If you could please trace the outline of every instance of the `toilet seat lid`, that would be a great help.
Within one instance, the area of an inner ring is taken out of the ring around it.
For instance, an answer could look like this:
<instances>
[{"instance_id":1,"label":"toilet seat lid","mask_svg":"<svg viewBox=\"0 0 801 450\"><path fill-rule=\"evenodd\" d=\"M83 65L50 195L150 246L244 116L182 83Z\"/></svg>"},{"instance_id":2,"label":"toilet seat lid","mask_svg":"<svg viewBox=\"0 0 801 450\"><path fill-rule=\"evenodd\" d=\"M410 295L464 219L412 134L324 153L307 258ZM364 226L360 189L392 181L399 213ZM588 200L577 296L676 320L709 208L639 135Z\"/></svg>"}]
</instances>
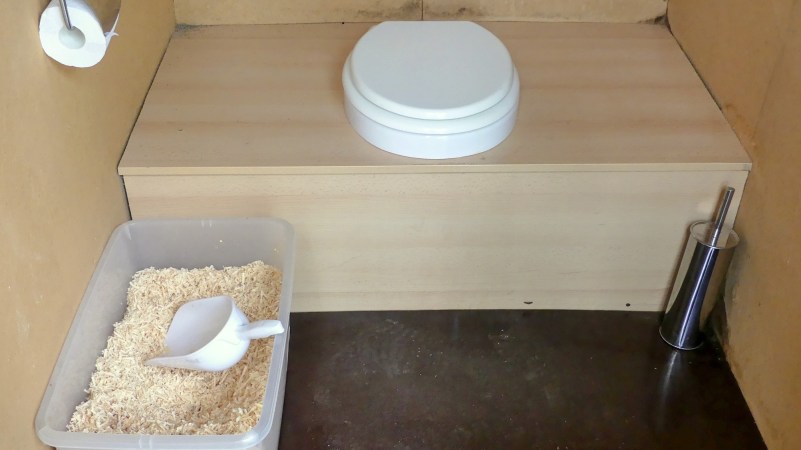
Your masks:
<instances>
[{"instance_id":1,"label":"toilet seat lid","mask_svg":"<svg viewBox=\"0 0 801 450\"><path fill-rule=\"evenodd\" d=\"M512 88L514 77L514 65L504 44L489 31L472 22L390 22L382 23L372 28L358 41L350 57L350 76L355 87L362 96L377 106L393 113L417 119L442 120L463 118L485 111L502 100Z\"/></svg>"}]
</instances>

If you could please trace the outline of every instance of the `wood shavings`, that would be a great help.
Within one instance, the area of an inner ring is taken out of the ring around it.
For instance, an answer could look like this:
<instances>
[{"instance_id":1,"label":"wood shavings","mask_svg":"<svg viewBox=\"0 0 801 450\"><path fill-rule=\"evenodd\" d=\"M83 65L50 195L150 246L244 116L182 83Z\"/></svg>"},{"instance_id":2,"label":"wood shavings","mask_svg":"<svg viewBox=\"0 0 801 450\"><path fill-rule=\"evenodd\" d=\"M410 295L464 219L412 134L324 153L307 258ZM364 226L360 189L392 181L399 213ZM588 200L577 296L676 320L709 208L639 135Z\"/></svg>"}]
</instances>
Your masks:
<instances>
[{"instance_id":1,"label":"wood shavings","mask_svg":"<svg viewBox=\"0 0 801 450\"><path fill-rule=\"evenodd\" d=\"M255 426L261 415L274 338L253 340L244 358L232 368L217 373L145 366L144 361L162 353L165 335L175 312L186 301L221 295L231 296L250 321L277 318L281 284L281 271L257 261L241 267L190 269L146 269L136 273L129 286L127 310L122 320L114 325L114 331L96 364L96 369L91 378L87 400L78 405L68 425L68 431L79 432L186 435L235 434L246 432Z\"/></svg>"}]
</instances>

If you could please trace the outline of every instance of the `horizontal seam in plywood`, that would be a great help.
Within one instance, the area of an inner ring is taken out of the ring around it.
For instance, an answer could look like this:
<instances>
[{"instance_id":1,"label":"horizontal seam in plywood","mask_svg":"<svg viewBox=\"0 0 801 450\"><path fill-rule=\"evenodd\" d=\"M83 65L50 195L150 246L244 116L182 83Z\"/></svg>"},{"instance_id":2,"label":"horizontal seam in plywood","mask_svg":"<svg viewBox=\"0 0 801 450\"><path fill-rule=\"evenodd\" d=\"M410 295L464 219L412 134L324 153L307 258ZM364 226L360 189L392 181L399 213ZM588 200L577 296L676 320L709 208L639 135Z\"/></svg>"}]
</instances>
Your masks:
<instances>
[{"instance_id":1,"label":"horizontal seam in plywood","mask_svg":"<svg viewBox=\"0 0 801 450\"><path fill-rule=\"evenodd\" d=\"M119 167L119 174L123 176L224 175L307 175L394 174L479 173L542 173L565 172L656 172L751 171L751 163L701 163L697 164L681 163L648 164L630 164L586 165L569 164L549 165L521 165L493 168L478 166L367 166L363 167L333 166L318 167L300 166L278 167L224 167L220 168L186 167Z\"/></svg>"}]
</instances>

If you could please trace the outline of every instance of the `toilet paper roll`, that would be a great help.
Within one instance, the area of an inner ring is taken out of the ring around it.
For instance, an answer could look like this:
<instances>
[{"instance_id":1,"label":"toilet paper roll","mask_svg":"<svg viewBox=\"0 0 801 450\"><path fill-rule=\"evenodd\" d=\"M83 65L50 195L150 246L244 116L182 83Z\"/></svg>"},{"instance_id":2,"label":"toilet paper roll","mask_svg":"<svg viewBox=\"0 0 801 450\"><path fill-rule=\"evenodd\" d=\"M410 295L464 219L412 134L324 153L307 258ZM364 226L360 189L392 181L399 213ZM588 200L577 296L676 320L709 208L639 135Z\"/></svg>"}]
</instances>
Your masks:
<instances>
[{"instance_id":1,"label":"toilet paper roll","mask_svg":"<svg viewBox=\"0 0 801 450\"><path fill-rule=\"evenodd\" d=\"M101 23L90 6L83 0L70 0L66 2L73 29L69 30L65 25L63 16L58 0L52 0L41 15L39 27L39 34L42 47L46 54L62 64L74 67L92 67L102 60L112 37L116 35L115 30L119 17L119 13L110 32L104 33Z\"/></svg>"}]
</instances>

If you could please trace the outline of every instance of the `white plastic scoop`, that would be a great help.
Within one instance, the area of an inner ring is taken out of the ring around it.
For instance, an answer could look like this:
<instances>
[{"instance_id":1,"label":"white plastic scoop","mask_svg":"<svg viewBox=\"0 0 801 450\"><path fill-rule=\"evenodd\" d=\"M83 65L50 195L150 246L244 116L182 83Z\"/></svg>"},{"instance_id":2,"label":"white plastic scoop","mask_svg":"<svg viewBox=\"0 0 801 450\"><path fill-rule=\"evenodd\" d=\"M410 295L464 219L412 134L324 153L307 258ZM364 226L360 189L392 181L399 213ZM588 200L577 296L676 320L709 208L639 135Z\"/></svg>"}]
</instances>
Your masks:
<instances>
[{"instance_id":1,"label":"white plastic scoop","mask_svg":"<svg viewBox=\"0 0 801 450\"><path fill-rule=\"evenodd\" d=\"M264 320L251 323L230 297L220 296L191 301L184 304L176 312L165 339L165 354L145 361L146 365L209 371L222 371L235 365L246 353L251 339L263 338L283 333L284 328L279 320Z\"/></svg>"}]
</instances>

